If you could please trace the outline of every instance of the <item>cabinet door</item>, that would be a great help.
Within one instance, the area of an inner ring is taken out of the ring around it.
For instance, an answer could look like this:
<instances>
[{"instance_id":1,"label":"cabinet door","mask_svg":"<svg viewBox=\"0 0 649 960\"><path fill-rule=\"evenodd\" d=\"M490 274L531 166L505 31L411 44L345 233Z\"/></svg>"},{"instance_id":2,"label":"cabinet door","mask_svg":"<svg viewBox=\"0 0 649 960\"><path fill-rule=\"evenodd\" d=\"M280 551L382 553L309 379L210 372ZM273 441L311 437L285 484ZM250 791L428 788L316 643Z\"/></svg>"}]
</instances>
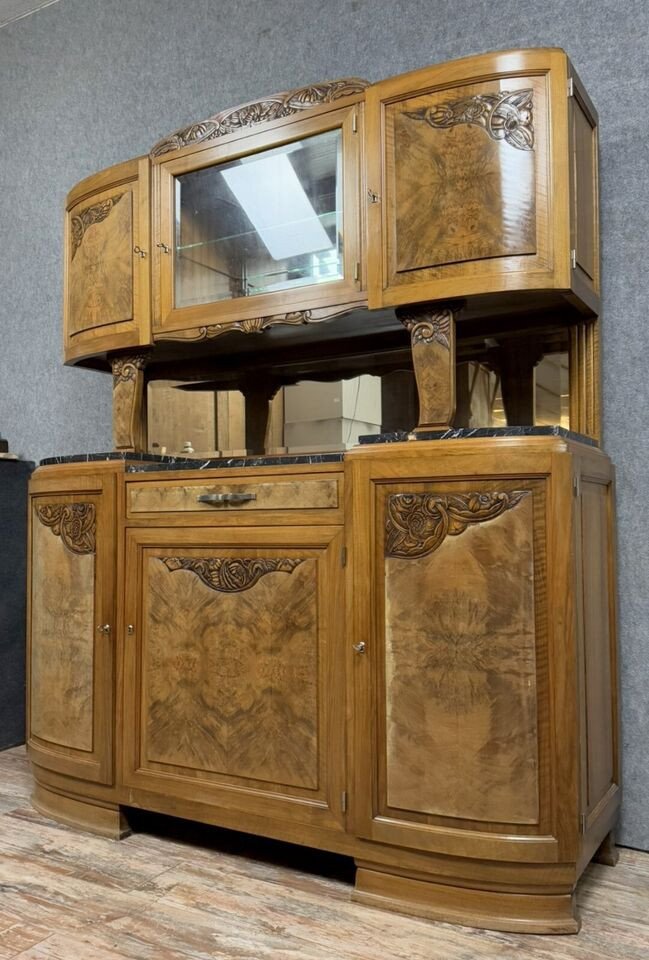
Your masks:
<instances>
[{"instance_id":1,"label":"cabinet door","mask_svg":"<svg viewBox=\"0 0 649 960\"><path fill-rule=\"evenodd\" d=\"M112 783L114 632L114 477L87 476L67 481L33 481L30 503L29 679L28 740L31 758L49 769L86 780Z\"/></svg>"},{"instance_id":2,"label":"cabinet door","mask_svg":"<svg viewBox=\"0 0 649 960\"><path fill-rule=\"evenodd\" d=\"M341 614L341 528L311 529L181 529L132 530L127 533L127 621L124 723L125 781L130 787L219 807L224 825L250 829L255 816L341 830L344 775L344 709Z\"/></svg>"},{"instance_id":3,"label":"cabinet door","mask_svg":"<svg viewBox=\"0 0 649 960\"><path fill-rule=\"evenodd\" d=\"M569 286L569 226L567 196L567 60L561 51L539 50L491 54L417 71L373 85L366 91L366 144L368 199L368 293L370 308L500 291Z\"/></svg>"},{"instance_id":4,"label":"cabinet door","mask_svg":"<svg viewBox=\"0 0 649 960\"><path fill-rule=\"evenodd\" d=\"M354 822L357 833L375 841L462 856L513 859L552 859L553 849L549 775L545 519L545 481L524 479L407 481L374 482L367 516L356 517L374 530L370 545L356 535L354 598L359 607L355 640L365 640L366 650L355 656Z\"/></svg>"},{"instance_id":5,"label":"cabinet door","mask_svg":"<svg viewBox=\"0 0 649 960\"><path fill-rule=\"evenodd\" d=\"M140 345L150 341L149 163L146 157L113 167L82 182L69 195L66 215L64 324L66 361L72 361L109 350Z\"/></svg>"},{"instance_id":6,"label":"cabinet door","mask_svg":"<svg viewBox=\"0 0 649 960\"><path fill-rule=\"evenodd\" d=\"M212 337L233 328L252 333L275 324L299 324L345 313L365 297L361 294L359 196L362 105L357 104L252 134L224 138L226 142L179 155L165 154L154 168L157 195L154 258L154 330L157 339L190 337Z\"/></svg>"}]
</instances>

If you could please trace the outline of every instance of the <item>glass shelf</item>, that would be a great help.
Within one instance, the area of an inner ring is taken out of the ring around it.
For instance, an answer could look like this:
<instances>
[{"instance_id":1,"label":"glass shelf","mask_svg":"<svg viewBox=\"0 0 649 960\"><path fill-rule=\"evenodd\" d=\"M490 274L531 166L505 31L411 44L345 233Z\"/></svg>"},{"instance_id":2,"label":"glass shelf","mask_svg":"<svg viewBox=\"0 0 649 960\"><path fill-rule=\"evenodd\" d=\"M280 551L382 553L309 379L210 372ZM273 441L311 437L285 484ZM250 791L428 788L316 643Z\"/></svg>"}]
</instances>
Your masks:
<instances>
[{"instance_id":1,"label":"glass shelf","mask_svg":"<svg viewBox=\"0 0 649 960\"><path fill-rule=\"evenodd\" d=\"M231 161L176 177L176 212L174 245L175 307L181 307L248 296L343 279L342 132L338 129Z\"/></svg>"}]
</instances>

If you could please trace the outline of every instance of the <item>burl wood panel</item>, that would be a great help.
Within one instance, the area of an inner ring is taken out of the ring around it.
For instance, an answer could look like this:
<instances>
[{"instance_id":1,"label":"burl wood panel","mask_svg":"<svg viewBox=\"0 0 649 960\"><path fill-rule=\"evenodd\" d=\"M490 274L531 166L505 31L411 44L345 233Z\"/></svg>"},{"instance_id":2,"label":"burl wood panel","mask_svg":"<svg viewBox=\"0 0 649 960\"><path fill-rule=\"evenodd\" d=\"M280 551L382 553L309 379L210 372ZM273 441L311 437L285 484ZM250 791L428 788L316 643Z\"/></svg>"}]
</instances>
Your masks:
<instances>
[{"instance_id":1,"label":"burl wood panel","mask_svg":"<svg viewBox=\"0 0 649 960\"><path fill-rule=\"evenodd\" d=\"M573 212L574 232L573 244L576 254L576 262L592 281L597 282L598 255L597 246L597 147L596 132L576 99L572 104L572 111L574 154L574 169L575 185L574 196L575 208Z\"/></svg>"},{"instance_id":2,"label":"burl wood panel","mask_svg":"<svg viewBox=\"0 0 649 960\"><path fill-rule=\"evenodd\" d=\"M610 620L608 561L610 547L608 533L608 487L600 483L582 482L582 556L584 587L584 643L587 743L587 768L588 811L592 809L608 790L614 778L613 733L614 718L612 697L611 662L612 658Z\"/></svg>"},{"instance_id":3,"label":"burl wood panel","mask_svg":"<svg viewBox=\"0 0 649 960\"><path fill-rule=\"evenodd\" d=\"M290 572L268 572L246 589L228 593L206 585L194 571L168 567L162 559L149 556L145 563L145 632L143 652L143 691L146 726L142 763L158 762L220 774L313 789L318 787L318 631L316 560L304 559Z\"/></svg>"},{"instance_id":4,"label":"burl wood panel","mask_svg":"<svg viewBox=\"0 0 649 960\"><path fill-rule=\"evenodd\" d=\"M125 187L121 196L103 219L99 219L87 226L78 242L73 241L69 264L69 334L73 335L93 328L133 319L133 202L132 192ZM80 212L75 208L70 215L74 218Z\"/></svg>"},{"instance_id":5,"label":"burl wood panel","mask_svg":"<svg viewBox=\"0 0 649 960\"><path fill-rule=\"evenodd\" d=\"M66 547L63 538L39 521L38 512L34 507L32 519L31 670L31 733L35 737L71 748L90 752L93 748L93 682L95 626L94 620L95 553L76 554Z\"/></svg>"},{"instance_id":6,"label":"burl wood panel","mask_svg":"<svg viewBox=\"0 0 649 960\"><path fill-rule=\"evenodd\" d=\"M408 811L492 822L536 823L539 817L537 740L533 530L533 497L531 492L497 518L467 527L460 535L449 535L427 555L411 558L385 557L386 776L388 806Z\"/></svg>"},{"instance_id":7,"label":"burl wood panel","mask_svg":"<svg viewBox=\"0 0 649 960\"><path fill-rule=\"evenodd\" d=\"M155 486L149 483L128 484L128 506L130 514L147 513L197 511L219 513L243 510L333 508L338 506L338 479L317 480L300 480L262 483L256 482L223 483L213 482L206 484L185 485L174 483ZM198 502L197 497L215 493L255 493L257 499L243 503L217 506Z\"/></svg>"},{"instance_id":8,"label":"burl wood panel","mask_svg":"<svg viewBox=\"0 0 649 960\"><path fill-rule=\"evenodd\" d=\"M504 90L514 92L530 89L529 78L512 78L500 83L492 82L450 88L396 102L386 107L386 131L393 144L394 158L391 173L391 190L395 199L394 263L398 272L402 272L479 259L536 253L535 179L534 152L530 145L523 149L504 139L495 139L486 132L484 125L464 121L442 126L444 114L476 112L476 102L458 111L458 105L467 99ZM511 106L520 116L526 107ZM526 125L533 130L533 121Z\"/></svg>"}]
</instances>

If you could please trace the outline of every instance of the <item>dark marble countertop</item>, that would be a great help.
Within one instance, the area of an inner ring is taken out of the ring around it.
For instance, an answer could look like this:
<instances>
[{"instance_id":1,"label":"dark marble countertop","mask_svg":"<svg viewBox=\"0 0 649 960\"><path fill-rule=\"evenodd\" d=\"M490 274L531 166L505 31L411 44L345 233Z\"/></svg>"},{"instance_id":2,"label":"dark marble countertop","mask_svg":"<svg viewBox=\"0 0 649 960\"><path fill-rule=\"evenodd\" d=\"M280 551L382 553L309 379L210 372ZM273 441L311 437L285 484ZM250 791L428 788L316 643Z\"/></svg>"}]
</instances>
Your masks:
<instances>
[{"instance_id":1,"label":"dark marble countertop","mask_svg":"<svg viewBox=\"0 0 649 960\"><path fill-rule=\"evenodd\" d=\"M111 461L142 461L155 464L183 465L188 462L195 463L187 458L145 453L119 452L100 452L98 453L76 454L53 457L42 459L39 465L44 466L75 463Z\"/></svg>"},{"instance_id":2,"label":"dark marble countertop","mask_svg":"<svg viewBox=\"0 0 649 960\"><path fill-rule=\"evenodd\" d=\"M591 438L571 431L559 426L517 426L478 428L453 428L446 430L421 432L416 434L405 431L359 436L359 445L428 440L443 440L538 436L554 436L587 444L593 446L597 446L596 441Z\"/></svg>"},{"instance_id":3,"label":"dark marble countertop","mask_svg":"<svg viewBox=\"0 0 649 960\"><path fill-rule=\"evenodd\" d=\"M331 452L333 453L292 455L266 455L226 458L218 458L202 460L188 460L178 459L173 462L131 464L127 466L127 472L132 473L173 470L207 470L223 468L294 466L333 463L341 463L344 458L344 452Z\"/></svg>"},{"instance_id":4,"label":"dark marble countertop","mask_svg":"<svg viewBox=\"0 0 649 960\"><path fill-rule=\"evenodd\" d=\"M128 473L188 470L200 470L251 467L294 466L333 463L340 463L344 460L345 452L334 452L311 454L289 454L201 459L143 453L105 452L101 453L79 454L47 458L40 461L41 466L77 463L109 461L124 461ZM472 428L455 428L443 431L420 432L416 434L403 431L360 436L358 441L361 446L409 441L459 440L464 439L539 436L554 436L596 446L596 441L558 426L518 426L514 427Z\"/></svg>"}]
</instances>

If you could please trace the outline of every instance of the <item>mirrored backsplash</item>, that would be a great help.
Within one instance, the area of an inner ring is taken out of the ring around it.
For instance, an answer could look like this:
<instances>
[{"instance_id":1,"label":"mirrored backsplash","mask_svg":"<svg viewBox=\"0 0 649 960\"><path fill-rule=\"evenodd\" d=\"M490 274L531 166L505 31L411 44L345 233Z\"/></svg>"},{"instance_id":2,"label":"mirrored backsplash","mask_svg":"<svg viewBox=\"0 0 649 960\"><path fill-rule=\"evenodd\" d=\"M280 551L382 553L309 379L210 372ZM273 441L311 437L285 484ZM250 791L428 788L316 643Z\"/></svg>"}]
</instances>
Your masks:
<instances>
[{"instance_id":1,"label":"mirrored backsplash","mask_svg":"<svg viewBox=\"0 0 649 960\"><path fill-rule=\"evenodd\" d=\"M418 419L417 393L413 372L404 368L380 376L368 375L327 382L305 381L280 388L270 401L252 409L252 400L238 390L200 389L200 384L189 385L174 381L152 381L148 386L148 452L201 457L236 456L251 454L295 454L343 451L357 445L358 436L413 429ZM512 411L513 403L504 401L502 380L484 364L473 362L457 364L457 410L454 425L458 427L483 427L520 425L508 422L507 407ZM568 353L556 353L543 357L535 368L532 389L533 425L569 426ZM262 445L260 426L253 419L268 416Z\"/></svg>"}]
</instances>

